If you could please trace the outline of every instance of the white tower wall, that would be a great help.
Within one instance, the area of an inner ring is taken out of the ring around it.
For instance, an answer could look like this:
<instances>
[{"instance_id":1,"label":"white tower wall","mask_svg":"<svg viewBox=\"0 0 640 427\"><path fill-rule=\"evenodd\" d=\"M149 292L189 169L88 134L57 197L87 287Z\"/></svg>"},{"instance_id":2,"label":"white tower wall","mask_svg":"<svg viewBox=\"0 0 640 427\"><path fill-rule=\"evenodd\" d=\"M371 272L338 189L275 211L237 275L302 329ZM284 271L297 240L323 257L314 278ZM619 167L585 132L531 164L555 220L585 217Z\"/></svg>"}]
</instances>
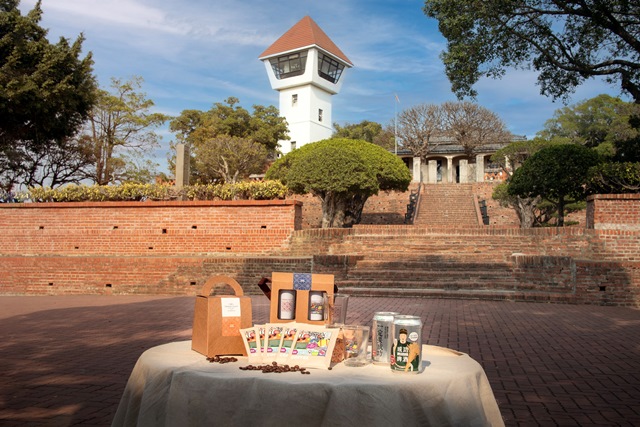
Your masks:
<instances>
[{"instance_id":1,"label":"white tower wall","mask_svg":"<svg viewBox=\"0 0 640 427\"><path fill-rule=\"evenodd\" d=\"M286 118L289 128L289 141L280 141L280 148L283 154L290 152L293 148L299 148L308 143L330 138L333 134L332 121L332 111L331 94L313 85L305 85L281 90L279 104L280 114Z\"/></svg>"},{"instance_id":2,"label":"white tower wall","mask_svg":"<svg viewBox=\"0 0 640 427\"><path fill-rule=\"evenodd\" d=\"M284 117L288 123L290 140L279 140L280 151L285 154L308 143L330 138L333 134L332 121L332 95L339 93L344 80L344 71L338 81L334 83L320 76L318 69L319 56L320 52L335 59L335 56L320 50L315 46L280 53L276 56L307 51L307 59L304 73L298 76L289 77L280 79L277 78L268 58L263 60L272 89L279 91L279 105L280 115Z\"/></svg>"}]
</instances>

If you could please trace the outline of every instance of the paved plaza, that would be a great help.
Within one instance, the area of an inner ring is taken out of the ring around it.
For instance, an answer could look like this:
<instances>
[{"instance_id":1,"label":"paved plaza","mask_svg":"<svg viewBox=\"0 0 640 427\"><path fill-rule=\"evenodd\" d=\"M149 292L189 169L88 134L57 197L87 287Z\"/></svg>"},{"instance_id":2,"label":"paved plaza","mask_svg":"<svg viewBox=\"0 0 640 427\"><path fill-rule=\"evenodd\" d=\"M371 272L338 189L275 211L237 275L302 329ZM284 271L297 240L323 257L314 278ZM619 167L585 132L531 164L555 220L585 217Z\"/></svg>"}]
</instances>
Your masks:
<instances>
[{"instance_id":1,"label":"paved plaza","mask_svg":"<svg viewBox=\"0 0 640 427\"><path fill-rule=\"evenodd\" d=\"M394 311L422 316L424 324L423 335L428 344L448 347L467 353L482 365L489 379L507 426L640 426L640 311L631 308L434 299L387 298L350 298L348 314L348 323L370 324L374 311ZM195 297L121 296L0 296L0 357L3 374L0 384L0 426L110 426L129 375L137 359L144 350L163 343L190 339ZM257 323L268 321L268 301L264 296L253 297L253 321Z\"/></svg>"}]
</instances>

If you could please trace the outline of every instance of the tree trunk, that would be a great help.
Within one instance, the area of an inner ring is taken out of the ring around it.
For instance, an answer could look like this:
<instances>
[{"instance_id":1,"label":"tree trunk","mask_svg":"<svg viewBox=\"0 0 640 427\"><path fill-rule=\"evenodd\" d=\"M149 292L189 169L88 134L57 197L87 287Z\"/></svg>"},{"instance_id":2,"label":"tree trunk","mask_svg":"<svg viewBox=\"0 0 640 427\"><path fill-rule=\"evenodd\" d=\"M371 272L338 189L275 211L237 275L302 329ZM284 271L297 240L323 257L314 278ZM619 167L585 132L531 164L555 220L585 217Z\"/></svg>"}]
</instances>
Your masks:
<instances>
[{"instance_id":1,"label":"tree trunk","mask_svg":"<svg viewBox=\"0 0 640 427\"><path fill-rule=\"evenodd\" d=\"M361 195L352 195L340 193L327 193L318 197L322 200L322 228L341 228L350 227L360 222L363 208L367 198Z\"/></svg>"},{"instance_id":2,"label":"tree trunk","mask_svg":"<svg viewBox=\"0 0 640 427\"><path fill-rule=\"evenodd\" d=\"M520 222L520 228L532 228L535 222L535 208L539 201L539 198L525 198L517 197L514 206L517 215Z\"/></svg>"},{"instance_id":3,"label":"tree trunk","mask_svg":"<svg viewBox=\"0 0 640 427\"><path fill-rule=\"evenodd\" d=\"M563 227L564 225L564 221L565 201L563 196L560 196L557 205L557 212L558 216L557 225L559 227Z\"/></svg>"},{"instance_id":4,"label":"tree trunk","mask_svg":"<svg viewBox=\"0 0 640 427\"><path fill-rule=\"evenodd\" d=\"M363 208L368 198L363 195L359 194L354 195L347 201L345 211L345 217L343 227L351 227L355 224L359 224L361 221Z\"/></svg>"}]
</instances>

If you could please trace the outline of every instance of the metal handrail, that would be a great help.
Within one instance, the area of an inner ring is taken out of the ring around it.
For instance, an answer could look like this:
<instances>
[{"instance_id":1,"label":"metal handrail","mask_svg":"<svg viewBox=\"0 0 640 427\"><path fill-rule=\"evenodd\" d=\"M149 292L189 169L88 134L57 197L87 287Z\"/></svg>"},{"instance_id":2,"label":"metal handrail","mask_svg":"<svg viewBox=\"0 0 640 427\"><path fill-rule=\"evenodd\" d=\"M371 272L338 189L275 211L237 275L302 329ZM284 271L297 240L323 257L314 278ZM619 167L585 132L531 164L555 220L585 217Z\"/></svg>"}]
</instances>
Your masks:
<instances>
[{"instance_id":1,"label":"metal handrail","mask_svg":"<svg viewBox=\"0 0 640 427\"><path fill-rule=\"evenodd\" d=\"M420 197L422 182L420 182L418 186L417 192L411 192L410 197L410 202L407 206L407 212L405 215L405 224L413 224L418 212L420 203Z\"/></svg>"}]
</instances>

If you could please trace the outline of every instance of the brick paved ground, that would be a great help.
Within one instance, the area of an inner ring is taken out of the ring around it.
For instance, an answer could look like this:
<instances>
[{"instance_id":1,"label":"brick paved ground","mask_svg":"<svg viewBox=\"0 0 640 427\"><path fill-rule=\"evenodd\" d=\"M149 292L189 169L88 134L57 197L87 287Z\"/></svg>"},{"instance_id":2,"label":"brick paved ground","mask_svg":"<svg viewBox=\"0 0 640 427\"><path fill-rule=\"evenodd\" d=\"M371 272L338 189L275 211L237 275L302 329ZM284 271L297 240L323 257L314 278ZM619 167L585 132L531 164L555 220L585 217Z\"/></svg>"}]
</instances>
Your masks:
<instances>
[{"instance_id":1,"label":"brick paved ground","mask_svg":"<svg viewBox=\"0 0 640 427\"><path fill-rule=\"evenodd\" d=\"M507 426L579 426L640 425L640 311L626 308L476 301L375 298L351 298L348 322L369 324L374 311L391 310L420 315L425 323L423 334L430 344L445 346L468 353L482 364L491 383ZM111 421L131 370L140 354L147 348L164 343L190 338L194 297L88 296L62 297L0 297L0 357L3 375L0 384L0 426L108 426ZM266 297L254 298L254 323L264 322L268 318Z\"/></svg>"}]
</instances>

